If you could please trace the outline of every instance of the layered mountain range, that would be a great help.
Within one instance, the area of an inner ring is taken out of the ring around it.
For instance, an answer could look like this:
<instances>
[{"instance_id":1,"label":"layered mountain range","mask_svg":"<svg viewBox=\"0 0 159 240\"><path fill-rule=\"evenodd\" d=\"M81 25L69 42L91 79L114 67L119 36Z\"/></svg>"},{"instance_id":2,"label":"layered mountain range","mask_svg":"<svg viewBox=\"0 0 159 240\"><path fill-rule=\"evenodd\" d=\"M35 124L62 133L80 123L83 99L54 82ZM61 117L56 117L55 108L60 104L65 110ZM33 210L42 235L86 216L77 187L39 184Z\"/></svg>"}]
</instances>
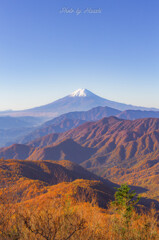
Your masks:
<instances>
[{"instance_id":1,"label":"layered mountain range","mask_svg":"<svg viewBox=\"0 0 159 240\"><path fill-rule=\"evenodd\" d=\"M154 199L159 200L159 111L150 111L138 108L122 105L118 104L113 108L116 105L106 103L107 99L102 105L101 98L86 90L82 89L77 91L63 99L55 103L32 110L40 115L41 109L43 112L43 117L48 110L48 116L53 116L56 104L58 110L58 114L65 111L66 113L40 124L45 119L28 117L1 117L0 122L3 118L9 119L8 126L6 121L0 123L3 128L0 132L5 131L17 131L21 132L19 136L13 144L6 147L0 148L0 157L4 163L8 159L21 159L22 163L18 162L18 171L25 166L25 160L31 167L25 171L30 173L32 166L35 171L34 175L43 176L43 173L38 172L38 164L43 163L40 161L49 161L49 167L52 161L61 161L66 163L70 160L74 164L79 164L86 169L103 178L118 183L128 183L132 185L143 187L149 191L143 193L145 198L151 195ZM69 173L68 179L73 179L71 174ZM77 110L68 113L69 109ZM120 111L128 107L131 109ZM33 167L32 162L37 163ZM50 169L46 165L44 169ZM12 122L15 127L13 130L12 126ZM29 110L24 112L30 114ZM87 171L86 175L89 175Z\"/></svg>"},{"instance_id":2,"label":"layered mountain range","mask_svg":"<svg viewBox=\"0 0 159 240\"><path fill-rule=\"evenodd\" d=\"M84 123L85 122L92 121L96 121L101 119L105 117L115 116L122 119L132 120L151 117L152 118L159 118L159 112L148 111L132 110L127 110L122 112L116 109L110 108L106 106L107 107L97 107L87 111L81 111L71 112L64 114L60 115L60 116L53 119L45 122L45 123L38 127L30 133L23 136L18 142L19 143L26 143L35 139L46 135L52 133L58 133L67 131L76 127Z\"/></svg>"},{"instance_id":3,"label":"layered mountain range","mask_svg":"<svg viewBox=\"0 0 159 240\"><path fill-rule=\"evenodd\" d=\"M157 109L152 110L147 108L139 107L113 102L102 98L85 89L80 89L65 97L47 105L35 108L29 110L0 112L0 147L10 146L13 143L26 143L39 137L41 137L51 133L55 133L64 132L80 125L87 121L96 121L101 119L104 117L115 116L119 118L132 120L140 118L146 118L150 117L157 118L159 117L159 111L156 111ZM59 117L52 118L56 116ZM65 113L61 115L61 113Z\"/></svg>"},{"instance_id":4,"label":"layered mountain range","mask_svg":"<svg viewBox=\"0 0 159 240\"><path fill-rule=\"evenodd\" d=\"M103 177L118 183L127 182L133 185L137 185L145 187L153 191L153 196L158 200L159 184L159 119L147 118L149 119L127 120L119 119L115 117L111 117L107 118L104 118L96 122L87 122L77 127L66 132L57 134L57 133L47 135L31 142L26 145L22 144L15 144L9 147L0 149L0 157L7 159L18 159L41 160L68 160L80 164L84 167Z\"/></svg>"},{"instance_id":5,"label":"layered mountain range","mask_svg":"<svg viewBox=\"0 0 159 240\"><path fill-rule=\"evenodd\" d=\"M0 116L0 147L6 146L18 141L25 135L26 135L33 131L33 129L35 129L45 121L46 120L38 117L32 117L28 116L24 117L18 117L4 116Z\"/></svg>"}]
</instances>

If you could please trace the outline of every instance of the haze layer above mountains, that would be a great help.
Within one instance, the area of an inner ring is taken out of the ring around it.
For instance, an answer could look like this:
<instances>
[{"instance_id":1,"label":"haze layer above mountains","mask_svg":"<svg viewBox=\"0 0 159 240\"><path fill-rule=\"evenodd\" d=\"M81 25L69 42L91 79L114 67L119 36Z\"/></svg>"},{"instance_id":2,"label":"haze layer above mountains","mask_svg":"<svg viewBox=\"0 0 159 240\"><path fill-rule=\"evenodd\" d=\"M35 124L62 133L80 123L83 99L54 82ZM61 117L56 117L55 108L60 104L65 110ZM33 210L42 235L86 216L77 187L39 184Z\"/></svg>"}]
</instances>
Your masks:
<instances>
[{"instance_id":1,"label":"haze layer above mountains","mask_svg":"<svg viewBox=\"0 0 159 240\"><path fill-rule=\"evenodd\" d=\"M7 115L14 116L33 116L53 118L67 112L78 111L85 111L98 106L105 106L117 109L122 111L127 110L142 110L157 111L157 109L153 108L148 108L130 105L113 101L108 100L96 95L88 90L86 89L79 89L77 90L71 94L65 97L48 104L43 106L37 107L31 109L19 111L15 111L7 112ZM1 112L0 115L6 115L6 112Z\"/></svg>"}]
</instances>

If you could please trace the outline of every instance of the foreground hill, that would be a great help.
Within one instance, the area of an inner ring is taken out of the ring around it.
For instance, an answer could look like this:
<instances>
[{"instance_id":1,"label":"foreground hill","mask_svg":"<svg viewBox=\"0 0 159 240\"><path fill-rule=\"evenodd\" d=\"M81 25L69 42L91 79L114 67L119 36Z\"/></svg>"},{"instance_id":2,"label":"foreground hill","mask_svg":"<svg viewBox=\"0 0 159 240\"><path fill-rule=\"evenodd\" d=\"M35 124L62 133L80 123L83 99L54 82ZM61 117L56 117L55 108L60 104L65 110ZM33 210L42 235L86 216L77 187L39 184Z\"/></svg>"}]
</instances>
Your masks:
<instances>
[{"instance_id":1,"label":"foreground hill","mask_svg":"<svg viewBox=\"0 0 159 240\"><path fill-rule=\"evenodd\" d=\"M26 240L42 240L46 239L51 240L62 240L70 239L74 240L78 239L85 240L114 240L118 239L151 240L151 239L158 240L159 234L157 215L157 211L153 209L151 210L146 209L139 205L135 209L132 207L133 201L130 196L128 185L121 186L118 192L124 193L124 197L121 197L120 204L115 196L115 202L112 203L114 192L112 188L112 183L104 180L98 177L79 166L68 161L33 161L11 160L5 160L0 159L0 172L1 176L0 181L0 239L13 240L13 239ZM125 208L124 202L125 198L128 199L128 207ZM125 187L129 191L125 192Z\"/></svg>"},{"instance_id":2,"label":"foreground hill","mask_svg":"<svg viewBox=\"0 0 159 240\"><path fill-rule=\"evenodd\" d=\"M113 199L114 191L115 193L114 187L118 187L120 186L106 179L104 179L98 176L78 165L69 161L64 160L62 161L46 161L12 160L6 160L0 159L0 173L1 177L0 182L0 203L3 198L9 202L23 202L30 201L31 199L39 205L41 201L47 200L47 199L55 197L55 195L59 196L61 190L66 196L72 194L85 201L91 201L95 197L98 202L100 206L105 208L109 201ZM153 201L157 208L157 203L151 199L146 200L145 198L140 199L140 204L145 206L149 208ZM131 186L136 192L141 193L147 190L143 188L135 187Z\"/></svg>"},{"instance_id":3,"label":"foreground hill","mask_svg":"<svg viewBox=\"0 0 159 240\"><path fill-rule=\"evenodd\" d=\"M101 197L103 193L105 197L103 199L103 203L100 204L104 204L104 201L109 201L113 196L114 191L113 188L116 185L106 180L105 180L86 170L80 166L69 161L33 161L11 160L0 160L0 172L1 176L0 183L1 188L3 187L9 189L8 196L14 198L15 201L24 201L29 200L33 198L42 194L46 194L52 188L50 187L59 183L68 182L72 182L77 179L84 179L76 185L80 186L79 187L86 184L88 188L92 188L92 194L100 189L102 190ZM70 192L71 189L71 184L66 186ZM85 183L86 179L88 181ZM4 194L2 191L2 196ZM100 202L102 200L99 198ZM98 195L100 196L100 192Z\"/></svg>"}]
</instances>

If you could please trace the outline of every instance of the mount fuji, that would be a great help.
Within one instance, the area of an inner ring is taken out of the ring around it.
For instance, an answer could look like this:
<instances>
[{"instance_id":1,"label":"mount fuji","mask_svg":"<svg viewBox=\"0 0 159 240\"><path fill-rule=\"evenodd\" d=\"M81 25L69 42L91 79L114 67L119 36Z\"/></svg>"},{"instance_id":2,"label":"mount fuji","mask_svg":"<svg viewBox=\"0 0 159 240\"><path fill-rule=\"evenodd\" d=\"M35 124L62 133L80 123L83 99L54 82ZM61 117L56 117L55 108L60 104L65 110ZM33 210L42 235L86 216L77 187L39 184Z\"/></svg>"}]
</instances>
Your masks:
<instances>
[{"instance_id":1,"label":"mount fuji","mask_svg":"<svg viewBox=\"0 0 159 240\"><path fill-rule=\"evenodd\" d=\"M76 111L86 111L98 106L105 106L119 110L123 111L126 110L149 110L158 111L158 109L141 107L137 106L129 105L122 103L120 103L103 98L99 96L98 96L90 91L82 88L75 91L69 95L64 97L49 104L38 107L33 108L31 109L19 111L15 111L7 112L7 115L14 116L33 116L40 117L53 118L65 113ZM4 112L3 114L1 113L0 115L4 115Z\"/></svg>"}]
</instances>

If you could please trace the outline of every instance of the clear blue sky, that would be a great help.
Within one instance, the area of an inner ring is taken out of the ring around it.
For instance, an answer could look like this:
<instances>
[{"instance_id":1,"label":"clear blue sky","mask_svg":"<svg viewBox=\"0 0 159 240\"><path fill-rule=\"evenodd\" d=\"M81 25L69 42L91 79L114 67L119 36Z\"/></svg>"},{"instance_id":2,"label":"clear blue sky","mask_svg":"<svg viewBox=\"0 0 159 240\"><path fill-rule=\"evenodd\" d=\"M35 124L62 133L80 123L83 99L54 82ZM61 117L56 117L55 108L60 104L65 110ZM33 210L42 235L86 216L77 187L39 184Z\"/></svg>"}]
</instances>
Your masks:
<instances>
[{"instance_id":1,"label":"clear blue sky","mask_svg":"<svg viewBox=\"0 0 159 240\"><path fill-rule=\"evenodd\" d=\"M42 105L53 101L70 93L79 88L86 88L99 95L105 98L121 102L150 107L159 107L159 0L44 0L0 0L0 110L9 109L22 109ZM100 9L102 13L83 13L87 9ZM64 8L73 9L74 13L60 13ZM75 10L80 9L81 13L77 16Z\"/></svg>"}]
</instances>

